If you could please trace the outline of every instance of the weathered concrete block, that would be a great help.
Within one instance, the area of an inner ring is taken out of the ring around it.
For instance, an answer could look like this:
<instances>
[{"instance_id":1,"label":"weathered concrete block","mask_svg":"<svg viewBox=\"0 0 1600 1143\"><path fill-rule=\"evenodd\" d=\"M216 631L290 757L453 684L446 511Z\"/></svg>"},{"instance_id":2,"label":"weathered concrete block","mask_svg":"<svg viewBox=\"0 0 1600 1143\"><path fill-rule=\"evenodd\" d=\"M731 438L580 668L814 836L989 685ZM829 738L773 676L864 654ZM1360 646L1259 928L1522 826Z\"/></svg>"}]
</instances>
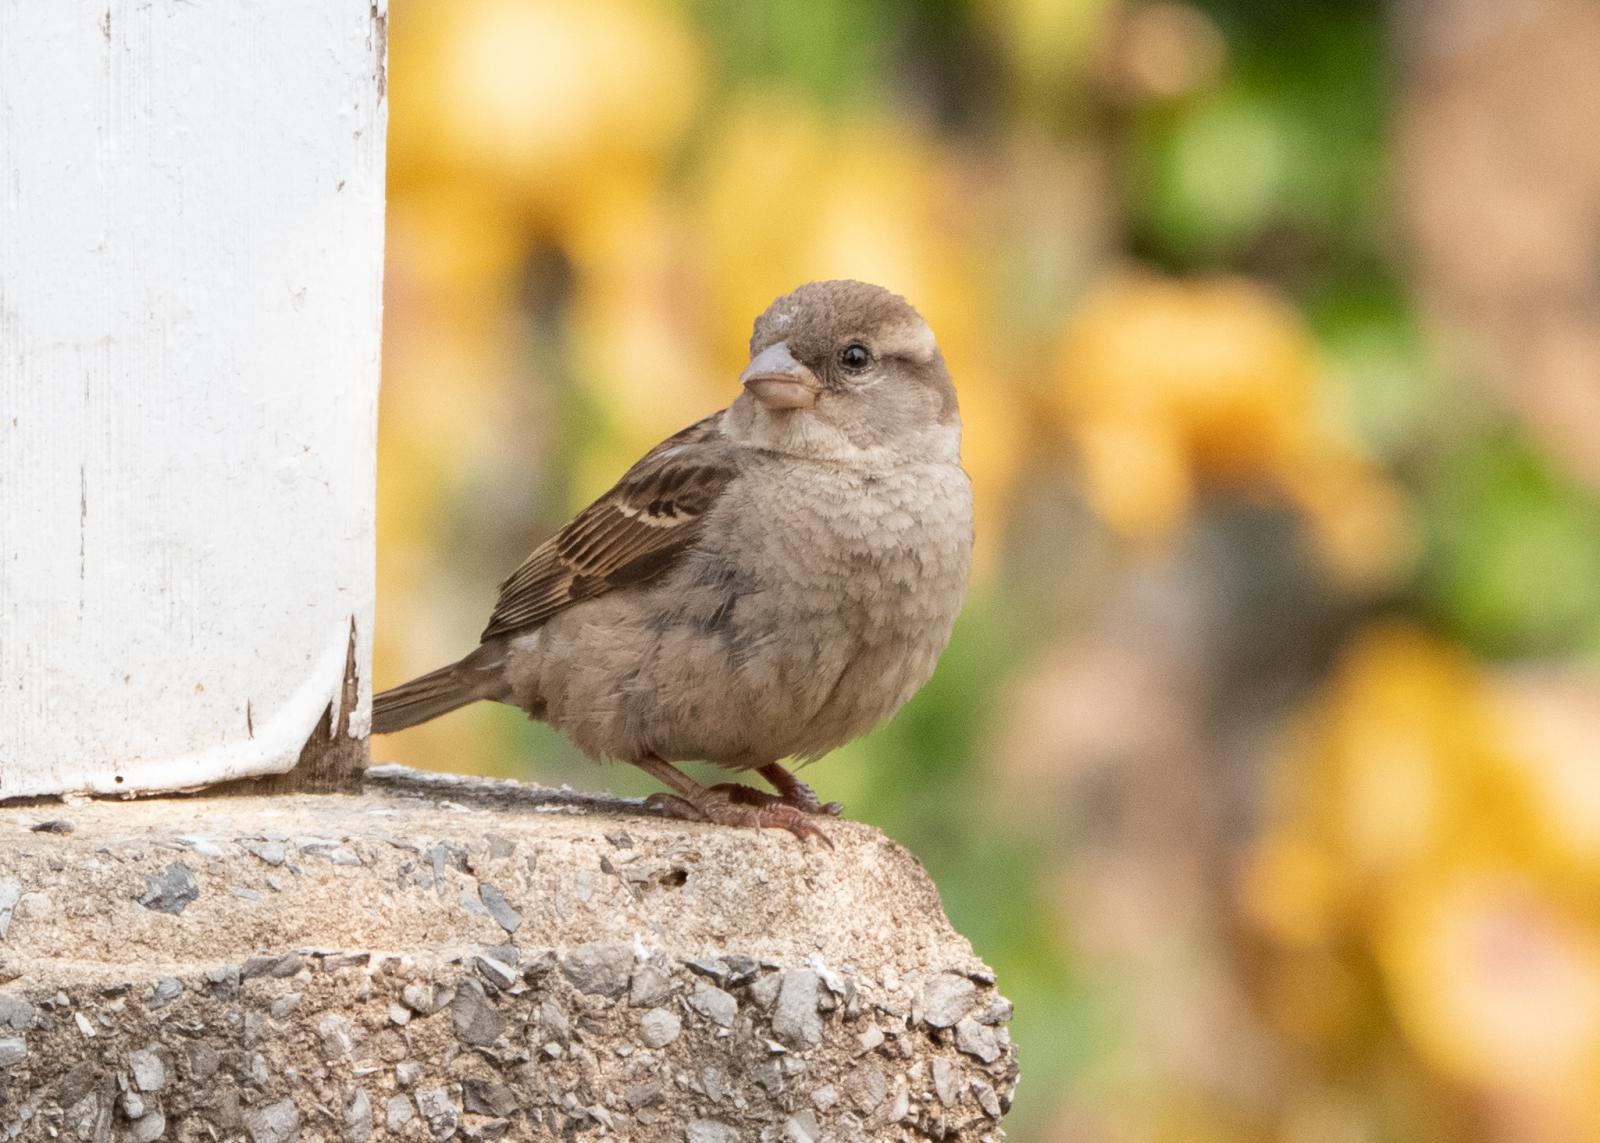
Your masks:
<instances>
[{"instance_id":1,"label":"weathered concrete block","mask_svg":"<svg viewBox=\"0 0 1600 1143\"><path fill-rule=\"evenodd\" d=\"M361 796L214 797L0 807L0 878L17 889L0 947L0 1139L238 1141L257 1143L589 1138L719 1141L997 1139L1018 1071L993 976L946 920L932 884L910 854L863 824L830 823L834 851L773 831L755 833L657 820L628 802L598 801L514 783L445 778L380 767Z\"/></svg>"}]
</instances>

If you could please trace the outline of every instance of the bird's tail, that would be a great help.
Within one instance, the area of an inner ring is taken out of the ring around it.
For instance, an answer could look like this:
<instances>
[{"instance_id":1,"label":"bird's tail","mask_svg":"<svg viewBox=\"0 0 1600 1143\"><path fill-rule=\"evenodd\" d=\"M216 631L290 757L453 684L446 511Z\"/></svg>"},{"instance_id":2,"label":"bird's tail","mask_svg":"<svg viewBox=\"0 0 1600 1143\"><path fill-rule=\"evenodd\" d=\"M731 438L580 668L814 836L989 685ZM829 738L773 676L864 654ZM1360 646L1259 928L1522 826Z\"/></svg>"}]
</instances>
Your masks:
<instances>
[{"instance_id":1,"label":"bird's tail","mask_svg":"<svg viewBox=\"0 0 1600 1143\"><path fill-rule=\"evenodd\" d=\"M485 644L461 660L376 695L373 701L372 732L378 734L389 733L419 724L481 699L504 699L508 690L499 672L502 662L501 647Z\"/></svg>"}]
</instances>

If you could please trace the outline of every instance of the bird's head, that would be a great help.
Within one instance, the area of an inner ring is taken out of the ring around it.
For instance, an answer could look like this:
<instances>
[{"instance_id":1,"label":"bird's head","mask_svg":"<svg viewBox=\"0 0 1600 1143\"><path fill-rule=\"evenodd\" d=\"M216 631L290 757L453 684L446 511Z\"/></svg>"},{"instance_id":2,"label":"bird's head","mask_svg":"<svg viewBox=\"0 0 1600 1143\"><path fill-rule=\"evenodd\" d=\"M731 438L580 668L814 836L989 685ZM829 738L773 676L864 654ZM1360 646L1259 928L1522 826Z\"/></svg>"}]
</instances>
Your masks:
<instances>
[{"instance_id":1,"label":"bird's head","mask_svg":"<svg viewBox=\"0 0 1600 1143\"><path fill-rule=\"evenodd\" d=\"M750 343L751 361L740 377L745 391L728 411L727 431L741 442L787 454L843 461L894 463L910 459L955 460L959 452L960 420L954 388L930 327L903 298L873 284L841 280L808 283L775 300L756 320Z\"/></svg>"}]
</instances>

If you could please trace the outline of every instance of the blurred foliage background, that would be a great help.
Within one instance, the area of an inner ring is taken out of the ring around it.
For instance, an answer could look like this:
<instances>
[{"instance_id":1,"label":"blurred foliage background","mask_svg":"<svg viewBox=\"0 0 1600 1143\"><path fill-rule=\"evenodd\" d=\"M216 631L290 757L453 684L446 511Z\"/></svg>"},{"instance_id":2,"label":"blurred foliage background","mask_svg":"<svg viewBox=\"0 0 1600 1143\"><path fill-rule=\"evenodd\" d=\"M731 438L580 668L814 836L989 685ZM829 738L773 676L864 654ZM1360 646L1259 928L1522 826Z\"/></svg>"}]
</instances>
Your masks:
<instances>
[{"instance_id":1,"label":"blurred foliage background","mask_svg":"<svg viewBox=\"0 0 1600 1143\"><path fill-rule=\"evenodd\" d=\"M935 680L896 721L807 771L822 793L910 845L937 879L949 911L1013 996L1024 1075L1010 1133L1025 1141L1563 1141L1600 1137L1600 36L1594 0L924 0L748 4L727 0L392 0L391 197L381 452L378 683L389 686L468 650L504 573L649 445L732 398L751 320L772 297L809 278L863 277L908 295L938 331L960 389L979 510L979 562L965 615ZM643 794L650 783L626 768L591 768L561 738L506 708L477 707L377 745L409 763Z\"/></svg>"}]
</instances>

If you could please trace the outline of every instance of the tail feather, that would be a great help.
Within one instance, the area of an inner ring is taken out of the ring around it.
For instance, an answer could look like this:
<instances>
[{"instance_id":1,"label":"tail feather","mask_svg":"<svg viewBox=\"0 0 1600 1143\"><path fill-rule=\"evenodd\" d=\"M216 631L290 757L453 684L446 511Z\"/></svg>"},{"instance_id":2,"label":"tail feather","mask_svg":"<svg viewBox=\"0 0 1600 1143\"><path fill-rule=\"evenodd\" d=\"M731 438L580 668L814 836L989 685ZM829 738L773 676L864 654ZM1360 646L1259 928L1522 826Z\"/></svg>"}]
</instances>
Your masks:
<instances>
[{"instance_id":1,"label":"tail feather","mask_svg":"<svg viewBox=\"0 0 1600 1143\"><path fill-rule=\"evenodd\" d=\"M499 677L499 648L480 648L460 661L443 667L375 696L373 702L372 733L386 734L419 724L481 699L496 699L504 697L504 686Z\"/></svg>"}]
</instances>

